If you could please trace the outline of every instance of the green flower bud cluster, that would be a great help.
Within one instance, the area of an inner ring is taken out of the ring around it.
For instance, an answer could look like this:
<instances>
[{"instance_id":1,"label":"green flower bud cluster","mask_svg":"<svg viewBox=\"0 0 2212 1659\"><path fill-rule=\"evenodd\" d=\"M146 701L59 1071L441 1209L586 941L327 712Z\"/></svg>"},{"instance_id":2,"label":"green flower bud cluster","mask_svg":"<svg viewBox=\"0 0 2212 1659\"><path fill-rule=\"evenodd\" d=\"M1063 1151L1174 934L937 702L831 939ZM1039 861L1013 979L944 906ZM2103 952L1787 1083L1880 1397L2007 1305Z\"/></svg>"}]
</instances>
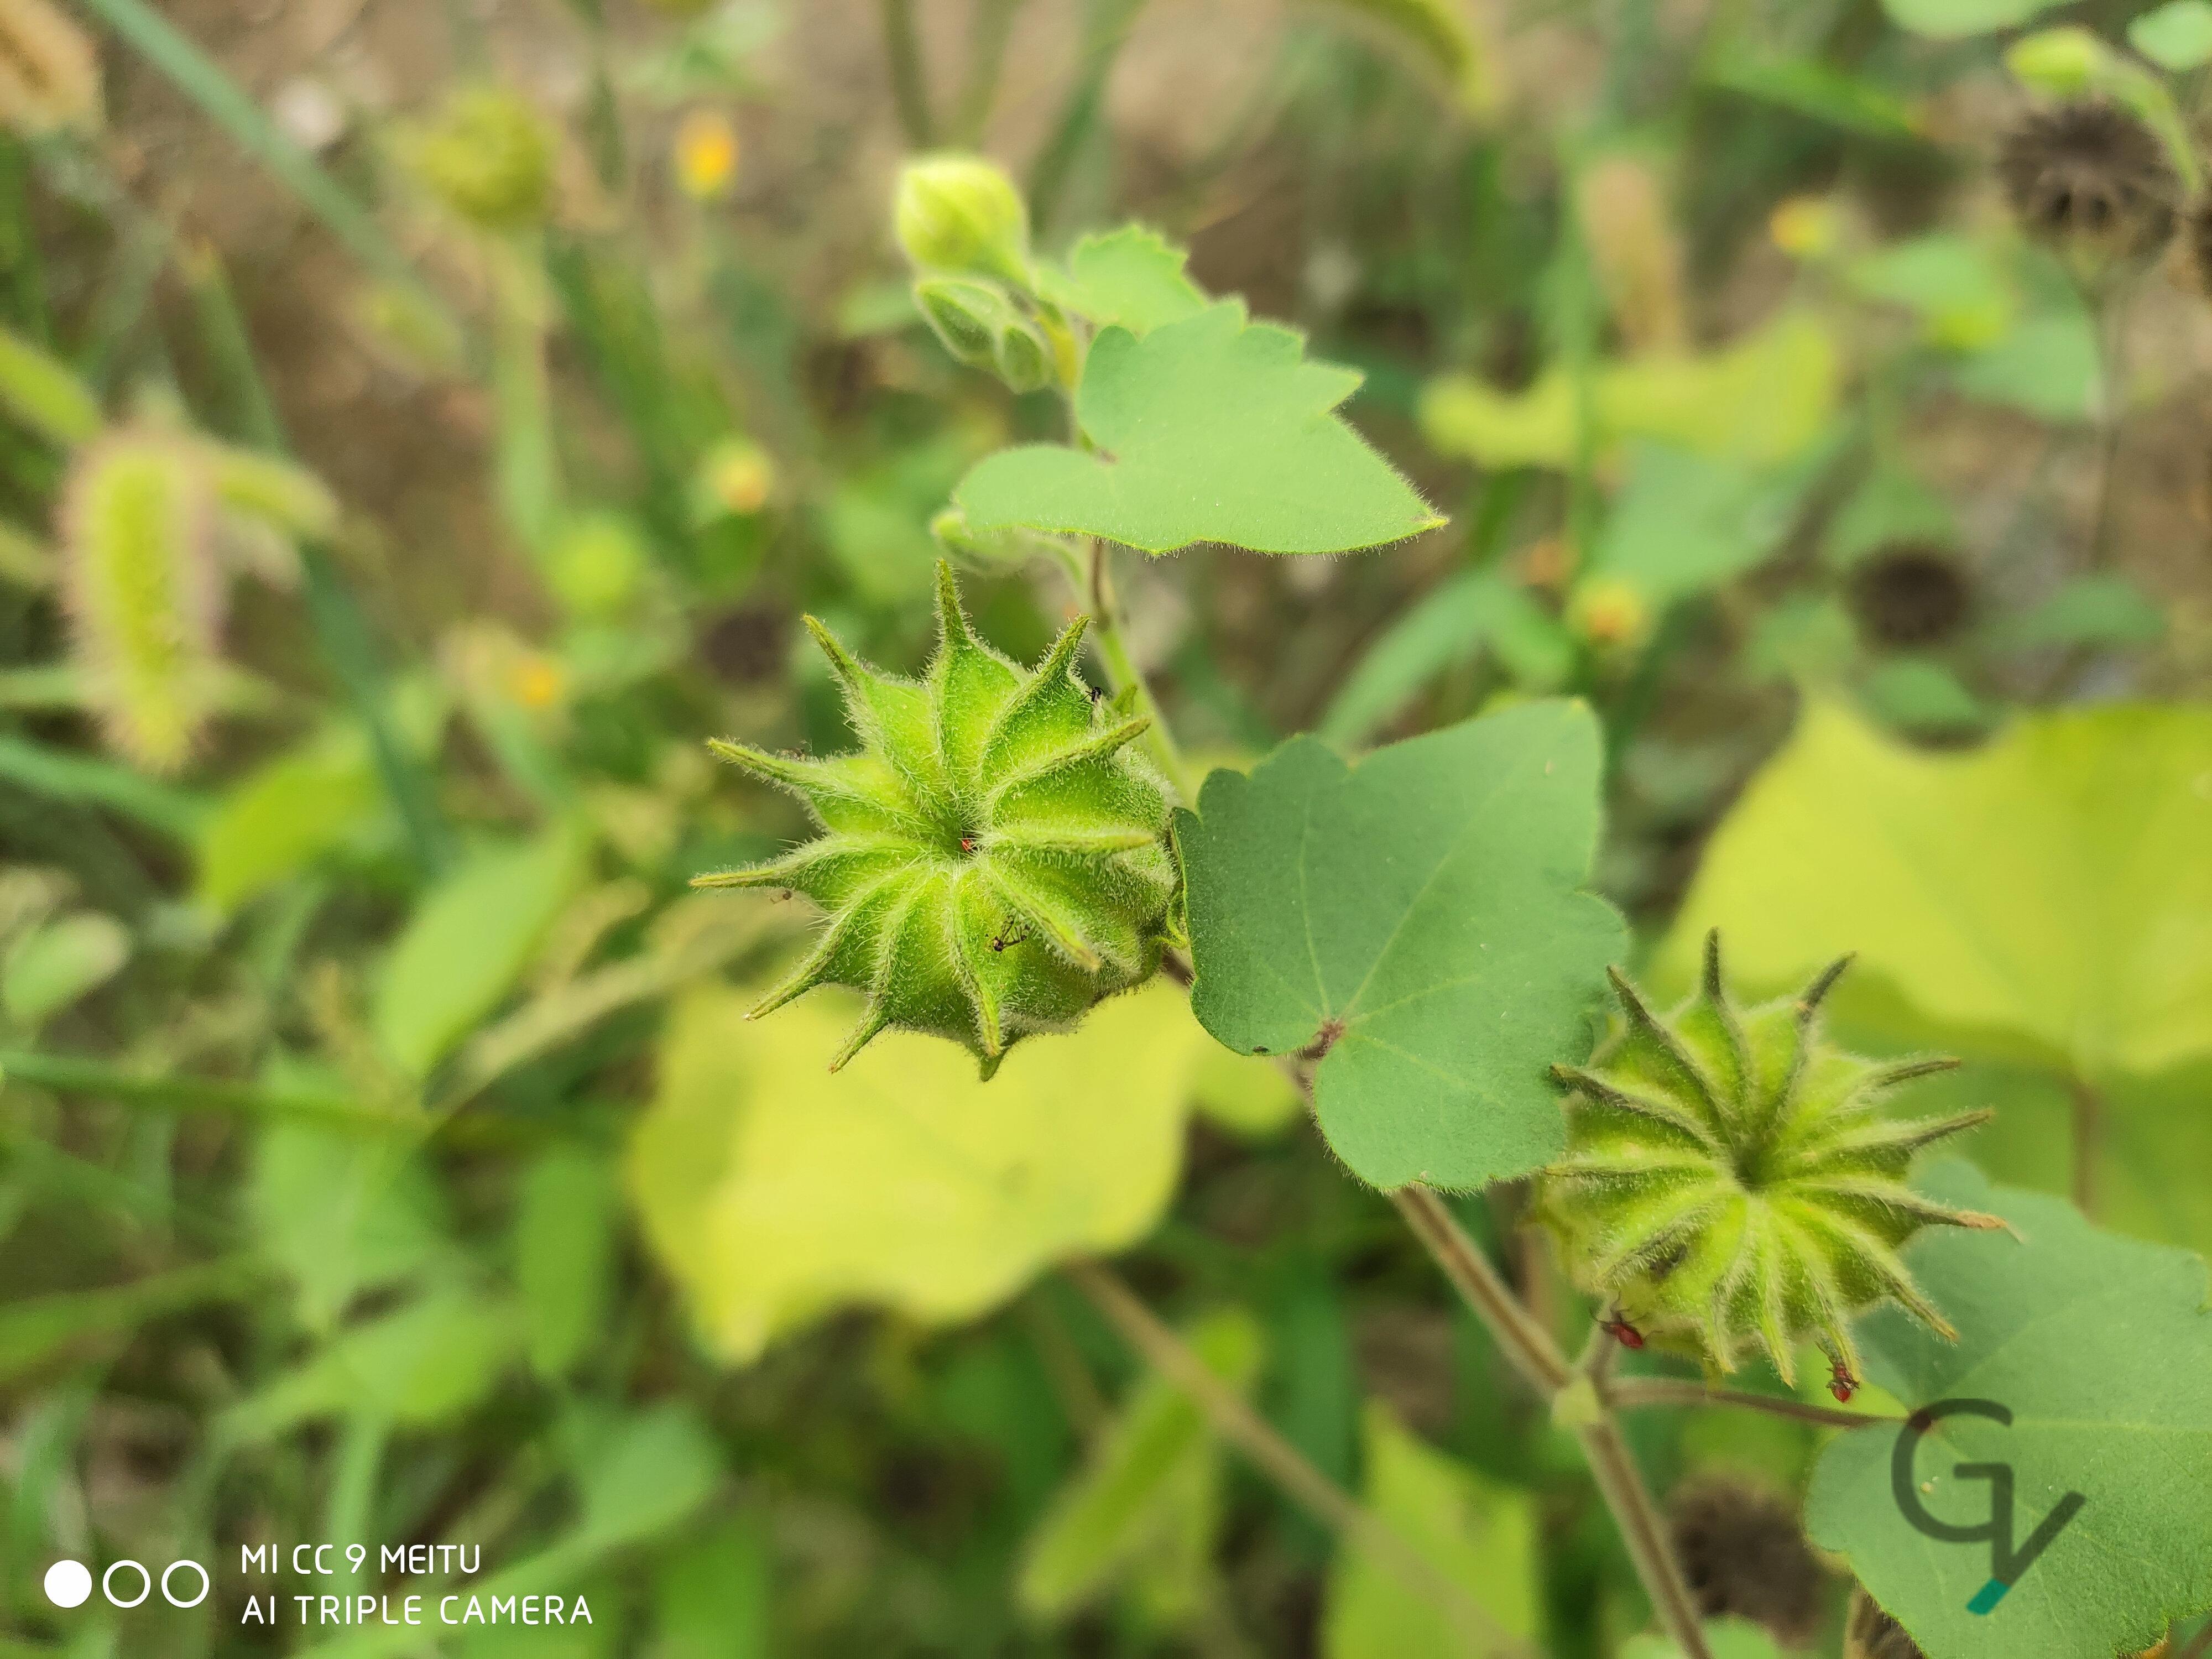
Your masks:
<instances>
[{"instance_id":1,"label":"green flower bud cluster","mask_svg":"<svg viewBox=\"0 0 2212 1659\"><path fill-rule=\"evenodd\" d=\"M1170 787L1131 747L1149 722L1094 696L1073 671L1087 618L1071 623L1036 669L1025 671L977 640L962 611L949 566L938 566L939 647L920 681L886 675L861 664L814 618L806 619L839 684L860 751L819 758L784 756L738 743L714 743L719 756L804 799L824 832L775 860L696 878L698 886L782 888L805 894L827 914L827 926L812 953L751 1012L757 1018L823 983L855 987L869 999L861 1021L831 1064L836 1070L887 1027L926 1031L963 1043L978 1056L988 1078L1011 1044L1030 1033L1067 1029L1098 999L1137 985L1155 972L1179 878L1167 838Z\"/></svg>"},{"instance_id":2,"label":"green flower bud cluster","mask_svg":"<svg viewBox=\"0 0 2212 1659\"><path fill-rule=\"evenodd\" d=\"M1829 1356L1839 1398L1863 1376L1849 1321L1876 1304L1893 1302L1946 1338L1953 1332L1899 1258L1901 1245L1926 1225L2001 1228L1998 1218L1936 1204L1905 1184L1916 1153L1988 1120L1987 1110L1917 1121L1884 1115L1881 1102L1899 1084L1954 1066L1952 1060L1869 1060L1835 1048L1820 1036L1818 1006L1846 963L1837 963L1800 996L1739 1011L1723 988L1717 935L1708 938L1700 989L1663 1021L1616 975L1625 1023L1585 1066L1554 1068L1566 1094L1570 1150L1540 1177L1537 1218L1554 1233L1574 1279L1646 1340L1700 1356L1710 1368L1729 1372L1747 1349L1762 1349L1784 1381L1795 1382L1794 1348L1808 1337Z\"/></svg>"},{"instance_id":3,"label":"green flower bud cluster","mask_svg":"<svg viewBox=\"0 0 2212 1659\"><path fill-rule=\"evenodd\" d=\"M977 155L946 152L919 156L902 169L893 215L899 243L917 275L914 291L916 306L951 355L962 364L994 374L1016 392L1038 390L1054 382L1061 355L1054 341L1066 333L1065 324L1035 293L1026 211L1012 179L998 166Z\"/></svg>"}]
</instances>

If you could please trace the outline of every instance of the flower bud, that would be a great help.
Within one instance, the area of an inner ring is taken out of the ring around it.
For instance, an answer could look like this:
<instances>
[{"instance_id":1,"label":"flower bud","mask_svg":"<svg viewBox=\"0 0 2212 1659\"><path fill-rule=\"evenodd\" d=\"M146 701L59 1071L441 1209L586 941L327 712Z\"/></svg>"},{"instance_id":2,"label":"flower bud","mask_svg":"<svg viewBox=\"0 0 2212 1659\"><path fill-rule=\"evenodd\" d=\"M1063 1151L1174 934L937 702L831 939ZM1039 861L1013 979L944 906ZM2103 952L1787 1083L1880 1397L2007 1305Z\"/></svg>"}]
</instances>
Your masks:
<instances>
[{"instance_id":1,"label":"flower bud","mask_svg":"<svg viewBox=\"0 0 2212 1659\"><path fill-rule=\"evenodd\" d=\"M997 276L1025 289L1030 282L1027 211L1012 179L994 163L975 155L940 151L910 161L901 173L895 204L895 229L904 254L918 270Z\"/></svg>"},{"instance_id":2,"label":"flower bud","mask_svg":"<svg viewBox=\"0 0 2212 1659\"><path fill-rule=\"evenodd\" d=\"M1577 632L1600 650L1626 651L1639 647L1649 635L1652 623L1650 605L1638 587L1619 578L1596 577L1577 585L1568 604L1568 621Z\"/></svg>"},{"instance_id":3,"label":"flower bud","mask_svg":"<svg viewBox=\"0 0 2212 1659\"><path fill-rule=\"evenodd\" d=\"M697 201L712 202L726 195L737 177L740 149L736 131L727 118L718 112L700 109L687 115L678 128L672 144L672 164L677 180L686 195Z\"/></svg>"},{"instance_id":4,"label":"flower bud","mask_svg":"<svg viewBox=\"0 0 2212 1659\"><path fill-rule=\"evenodd\" d=\"M433 120L414 130L406 145L408 159L418 177L452 211L486 229L513 230L541 222L546 215L552 189L554 139L535 107L516 92L491 85L455 90Z\"/></svg>"},{"instance_id":5,"label":"flower bud","mask_svg":"<svg viewBox=\"0 0 2212 1659\"><path fill-rule=\"evenodd\" d=\"M994 374L1017 392L1034 391L1051 383L1054 377L1054 356L1042 334L998 283L962 277L930 276L915 284L915 304L947 350L959 363Z\"/></svg>"},{"instance_id":6,"label":"flower bud","mask_svg":"<svg viewBox=\"0 0 2212 1659\"><path fill-rule=\"evenodd\" d=\"M774 461L757 444L739 435L720 440L699 463L693 486L695 519L701 524L727 517L749 518L761 512L769 503L776 484Z\"/></svg>"}]
</instances>

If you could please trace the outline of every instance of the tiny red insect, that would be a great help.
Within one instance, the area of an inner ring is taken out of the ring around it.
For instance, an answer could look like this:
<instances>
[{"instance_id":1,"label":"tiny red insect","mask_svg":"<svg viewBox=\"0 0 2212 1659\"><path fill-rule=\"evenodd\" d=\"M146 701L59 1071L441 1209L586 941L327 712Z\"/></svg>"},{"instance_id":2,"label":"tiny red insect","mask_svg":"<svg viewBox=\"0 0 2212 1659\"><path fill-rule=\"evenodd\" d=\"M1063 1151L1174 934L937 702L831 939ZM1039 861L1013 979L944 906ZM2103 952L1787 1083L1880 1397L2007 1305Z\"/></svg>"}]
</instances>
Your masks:
<instances>
[{"instance_id":1,"label":"tiny red insect","mask_svg":"<svg viewBox=\"0 0 2212 1659\"><path fill-rule=\"evenodd\" d=\"M976 838L971 836L963 836L959 841L960 848L964 853L973 853L976 843Z\"/></svg>"},{"instance_id":2,"label":"tiny red insect","mask_svg":"<svg viewBox=\"0 0 2212 1659\"><path fill-rule=\"evenodd\" d=\"M1828 1384L1829 1391L1839 1403L1846 1403L1854 1396L1859 1383L1841 1362L1832 1362L1832 1376Z\"/></svg>"},{"instance_id":3,"label":"tiny red insect","mask_svg":"<svg viewBox=\"0 0 2212 1659\"><path fill-rule=\"evenodd\" d=\"M1642 1332L1617 1312L1600 1322L1601 1328L1614 1337L1623 1346L1634 1350L1641 1350L1645 1345L1645 1339Z\"/></svg>"}]
</instances>

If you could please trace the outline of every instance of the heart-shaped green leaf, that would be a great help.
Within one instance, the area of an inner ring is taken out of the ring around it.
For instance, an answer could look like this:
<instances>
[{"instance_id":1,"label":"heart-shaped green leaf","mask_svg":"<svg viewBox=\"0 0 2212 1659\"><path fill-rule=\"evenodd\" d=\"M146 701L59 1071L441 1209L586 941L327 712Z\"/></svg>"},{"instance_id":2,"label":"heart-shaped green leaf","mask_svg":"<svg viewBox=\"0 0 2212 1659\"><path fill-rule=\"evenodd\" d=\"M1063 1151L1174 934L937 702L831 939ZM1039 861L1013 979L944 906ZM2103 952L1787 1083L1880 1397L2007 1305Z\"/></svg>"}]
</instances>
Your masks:
<instances>
[{"instance_id":1,"label":"heart-shaped green leaf","mask_svg":"<svg viewBox=\"0 0 2212 1659\"><path fill-rule=\"evenodd\" d=\"M2081 1654L2131 1653L2156 1644L2172 1621L2212 1606L2212 1331L2204 1262L2194 1254L2101 1233L2060 1200L1990 1184L1972 1166L1953 1161L1931 1170L1923 1187L1942 1202L2002 1215L2020 1235L1930 1229L1906 1249L1906 1261L1930 1298L1959 1328L1949 1344L1893 1308L1870 1316L1859 1331L1870 1377L1916 1412L1933 1414L1914 1451L1904 1488L1937 1523L1976 1529L1990 1523L2000 1492L1987 1468L2010 1469L2012 1549L2022 1552L2069 1492L2084 1500L2002 1593L1991 1592L1993 1543L1932 1537L1905 1512L1893 1474L1901 1431L1869 1427L1836 1437L1815 1469L1806 1518L1815 1542L1847 1554L1859 1579L1929 1653L1951 1659L2074 1659ZM1962 1400L1996 1402L2010 1423L1939 1405Z\"/></svg>"},{"instance_id":2,"label":"heart-shaped green leaf","mask_svg":"<svg viewBox=\"0 0 2212 1659\"><path fill-rule=\"evenodd\" d=\"M1107 327L1091 346L1076 396L1076 413L1092 451L1036 444L988 456L959 484L954 501L979 534L1018 528L1097 536L1160 554L1206 540L1276 553L1338 553L1401 540L1444 522L1393 468L1333 412L1360 384L1357 371L1305 359L1301 337L1279 325L1249 323L1241 302L1227 301L1139 337L1122 327Z\"/></svg>"},{"instance_id":3,"label":"heart-shaped green leaf","mask_svg":"<svg viewBox=\"0 0 2212 1659\"><path fill-rule=\"evenodd\" d=\"M1603 969L1626 952L1625 925L1609 904L1583 890L1598 833L1601 746L1597 724L1584 705L1555 701L1528 703L1376 751L1352 766L1312 738L1293 738L1246 776L1218 770L1205 783L1198 814L1178 814L1196 975L1192 1006L1206 1029L1232 1049L1281 1054L1323 1045L1315 1079L1317 1116L1329 1144L1357 1175L1382 1188L1417 1181L1461 1190L1537 1168L1565 1147L1564 1124L1547 1068L1588 1053L1587 1013L1604 991Z\"/></svg>"}]
</instances>

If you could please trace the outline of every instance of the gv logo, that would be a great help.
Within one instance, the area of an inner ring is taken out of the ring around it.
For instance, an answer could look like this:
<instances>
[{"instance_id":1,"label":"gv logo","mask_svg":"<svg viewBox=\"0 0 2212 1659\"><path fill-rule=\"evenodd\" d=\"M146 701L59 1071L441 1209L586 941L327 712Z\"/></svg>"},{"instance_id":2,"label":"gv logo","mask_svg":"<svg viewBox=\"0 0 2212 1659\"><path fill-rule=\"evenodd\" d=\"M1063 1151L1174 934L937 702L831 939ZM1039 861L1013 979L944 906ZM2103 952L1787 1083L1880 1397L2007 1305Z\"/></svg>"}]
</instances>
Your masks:
<instances>
[{"instance_id":1,"label":"gv logo","mask_svg":"<svg viewBox=\"0 0 2212 1659\"><path fill-rule=\"evenodd\" d=\"M2014 1473L2009 1463L1960 1462L1952 1471L1960 1480L1985 1480L1991 1488L1989 1520L1972 1526L1942 1521L1926 1509L1914 1480L1914 1463L1921 1438L1941 1420L1956 1415L1980 1416L2009 1427L2014 1419L2009 1409L1993 1401L1960 1397L1937 1401L1914 1412L1899 1435L1892 1458L1893 1495L1899 1510L1911 1525L1923 1534L1946 1542L1990 1542L1991 1577L1967 1603L1970 1613L1989 1614L2083 1506L2087 1498L2076 1491L2066 1493L2023 1544L2014 1548Z\"/></svg>"}]
</instances>

